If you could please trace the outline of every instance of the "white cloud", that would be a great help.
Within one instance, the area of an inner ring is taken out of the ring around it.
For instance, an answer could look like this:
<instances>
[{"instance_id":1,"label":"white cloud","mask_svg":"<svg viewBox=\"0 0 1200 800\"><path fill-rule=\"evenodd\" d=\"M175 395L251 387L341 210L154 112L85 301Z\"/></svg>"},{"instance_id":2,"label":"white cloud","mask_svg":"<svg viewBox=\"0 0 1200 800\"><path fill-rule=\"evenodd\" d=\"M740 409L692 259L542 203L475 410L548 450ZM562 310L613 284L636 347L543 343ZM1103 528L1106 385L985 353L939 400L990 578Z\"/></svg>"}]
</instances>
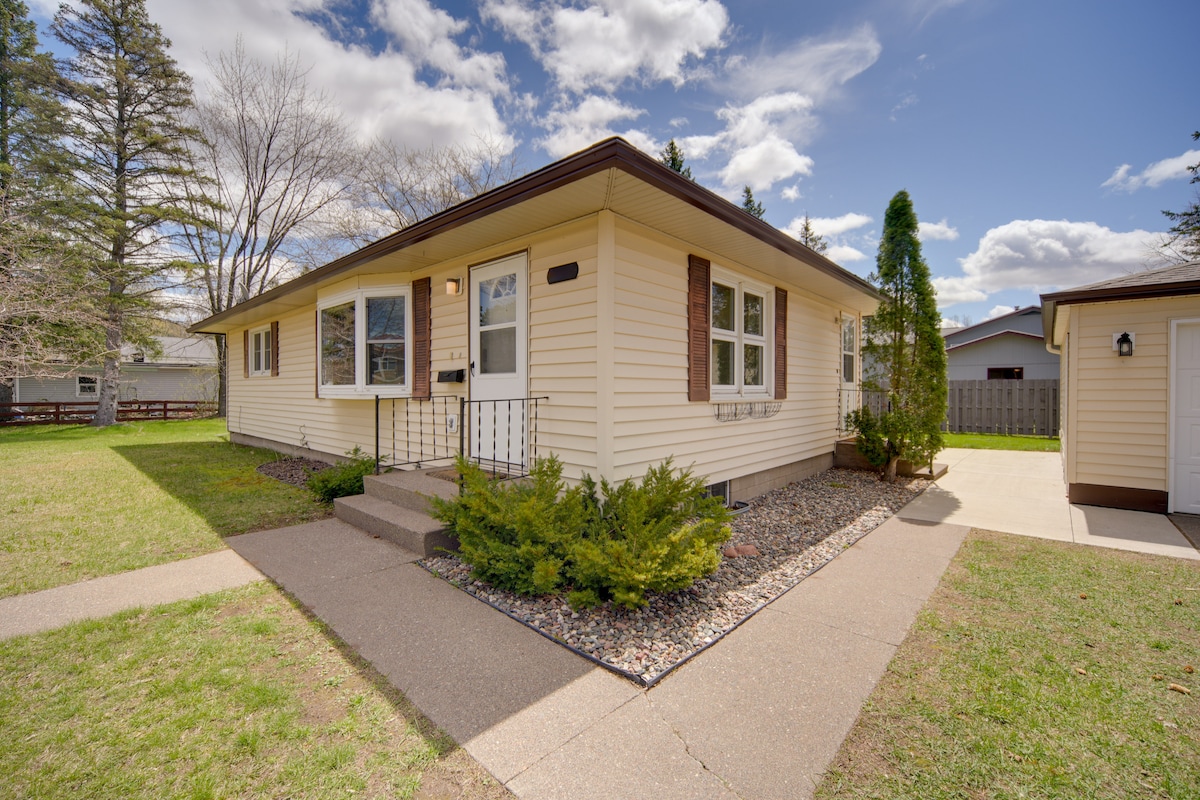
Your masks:
<instances>
[{"instance_id":1,"label":"white cloud","mask_svg":"<svg viewBox=\"0 0 1200 800\"><path fill-rule=\"evenodd\" d=\"M800 198L801 194L799 184L787 187L781 190L781 197L787 201L794 201Z\"/></svg>"},{"instance_id":2,"label":"white cloud","mask_svg":"<svg viewBox=\"0 0 1200 800\"><path fill-rule=\"evenodd\" d=\"M1041 292L1083 285L1141 269L1148 253L1159 235L1143 230L1117 232L1093 222L1073 222L1065 220L1017 220L987 231L975 251L960 260L962 275L934 279L941 307L960 302L984 301L990 293L1011 289L1021 289Z\"/></svg>"},{"instance_id":3,"label":"white cloud","mask_svg":"<svg viewBox=\"0 0 1200 800\"><path fill-rule=\"evenodd\" d=\"M862 227L872 222L872 217L853 212L834 218L810 218L810 225L817 234L823 237L839 236ZM803 223L803 219L799 218L792 223Z\"/></svg>"},{"instance_id":4,"label":"white cloud","mask_svg":"<svg viewBox=\"0 0 1200 800\"><path fill-rule=\"evenodd\" d=\"M580 93L599 88L611 92L629 80L668 81L678 87L694 75L689 64L721 46L729 21L727 10L718 0L598 0L584 7L556 2L535 6L528 0L485 0L481 8L482 18L494 21L510 36L525 43L561 88Z\"/></svg>"},{"instance_id":5,"label":"white cloud","mask_svg":"<svg viewBox=\"0 0 1200 800\"><path fill-rule=\"evenodd\" d=\"M799 154L791 143L773 134L768 134L755 144L740 148L719 173L722 183L727 187L750 186L751 190L762 191L769 189L775 182L796 176L811 174L813 161L810 157Z\"/></svg>"},{"instance_id":6,"label":"white cloud","mask_svg":"<svg viewBox=\"0 0 1200 800\"><path fill-rule=\"evenodd\" d=\"M590 96L579 103L563 104L546 115L543 124L551 133L536 142L554 158L560 158L585 148L602 139L615 135L622 136L644 151L657 155L661 147L653 138L641 131L634 129L619 132L614 129L615 122L638 119L646 110L624 104L612 97Z\"/></svg>"},{"instance_id":7,"label":"white cloud","mask_svg":"<svg viewBox=\"0 0 1200 800\"><path fill-rule=\"evenodd\" d=\"M868 256L859 250L849 245L831 245L826 250L825 255L834 262L840 264L851 262L866 260Z\"/></svg>"},{"instance_id":8,"label":"white cloud","mask_svg":"<svg viewBox=\"0 0 1200 800\"><path fill-rule=\"evenodd\" d=\"M996 305L988 312L984 319L989 320L1010 314L1017 310L1013 305Z\"/></svg>"},{"instance_id":9,"label":"white cloud","mask_svg":"<svg viewBox=\"0 0 1200 800\"><path fill-rule=\"evenodd\" d=\"M371 20L393 37L404 53L415 60L440 70L462 85L479 87L503 95L508 89L504 79L505 61L500 53L480 53L464 51L452 38L467 29L468 22L454 18L442 9L435 8L426 0L374 0L371 10Z\"/></svg>"},{"instance_id":10,"label":"white cloud","mask_svg":"<svg viewBox=\"0 0 1200 800\"><path fill-rule=\"evenodd\" d=\"M727 106L717 112L718 117L726 122L726 127L713 144L730 154L725 166L719 172L719 177L725 188L734 189L747 185L757 192L769 189L775 182L801 175L810 175L814 164L810 157L800 154L787 135L811 115L812 99L794 91L760 96L744 106Z\"/></svg>"},{"instance_id":11,"label":"white cloud","mask_svg":"<svg viewBox=\"0 0 1200 800\"><path fill-rule=\"evenodd\" d=\"M721 82L721 87L730 94L750 97L787 91L796 92L809 96L815 103L824 100L828 94L867 69L877 61L882 51L882 46L873 29L867 24L844 36L816 37L798 41L781 51L731 59L727 65L728 79Z\"/></svg>"},{"instance_id":12,"label":"white cloud","mask_svg":"<svg viewBox=\"0 0 1200 800\"><path fill-rule=\"evenodd\" d=\"M317 65L308 73L309 88L326 93L363 140L380 134L410 147L473 142L477 134L487 134L509 147L514 142L497 108L498 99L508 94L503 71L503 58L498 54L478 53L460 48L449 38L460 31L459 22L417 0L376 9L388 19L402 6L422 15L420 23L430 39L412 47L388 28L389 45L380 53L365 46L334 40L315 18L334 29L343 23L335 7L321 0L210 0L204 3L183 3L172 0L149 0L149 14L172 41L171 53L183 69L193 76L201 93L209 74L205 56L232 49L240 32L249 56L271 63L285 46L305 64ZM417 71L427 65L445 76L432 85L418 78ZM463 60L448 73L440 67L456 52ZM362 32L341 31L351 43Z\"/></svg>"},{"instance_id":13,"label":"white cloud","mask_svg":"<svg viewBox=\"0 0 1200 800\"><path fill-rule=\"evenodd\" d=\"M918 235L922 241L933 240L953 241L958 239L959 234L957 229L949 225L947 220L944 218L939 222L935 223L923 222L919 223Z\"/></svg>"},{"instance_id":14,"label":"white cloud","mask_svg":"<svg viewBox=\"0 0 1200 800\"><path fill-rule=\"evenodd\" d=\"M1168 181L1188 178L1192 175L1187 169L1200 162L1200 150L1189 150L1181 155L1165 159L1152 163L1139 173L1132 174L1132 166L1128 164L1120 165L1102 186L1121 191L1132 192L1145 187L1156 187Z\"/></svg>"}]
</instances>

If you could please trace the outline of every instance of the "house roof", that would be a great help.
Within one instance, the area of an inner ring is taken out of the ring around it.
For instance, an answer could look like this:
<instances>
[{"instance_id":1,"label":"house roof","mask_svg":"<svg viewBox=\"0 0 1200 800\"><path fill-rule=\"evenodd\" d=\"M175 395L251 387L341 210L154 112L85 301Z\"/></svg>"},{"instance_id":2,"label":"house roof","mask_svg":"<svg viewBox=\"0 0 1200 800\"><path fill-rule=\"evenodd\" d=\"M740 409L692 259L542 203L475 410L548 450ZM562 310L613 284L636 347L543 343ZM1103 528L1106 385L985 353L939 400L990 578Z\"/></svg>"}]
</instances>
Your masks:
<instances>
[{"instance_id":1,"label":"house roof","mask_svg":"<svg viewBox=\"0 0 1200 800\"><path fill-rule=\"evenodd\" d=\"M222 333L315 303L318 286L352 275L411 272L468 255L483 248L607 210L734 261L748 265L847 307L870 314L880 297L874 287L783 232L665 166L620 138L612 138L430 217L190 327L191 332Z\"/></svg>"},{"instance_id":2,"label":"house roof","mask_svg":"<svg viewBox=\"0 0 1200 800\"><path fill-rule=\"evenodd\" d=\"M1041 295L1043 314L1043 335L1048 347L1054 346L1056 340L1057 310L1059 306L1125 300L1147 299L1200 294L1200 260L1131 274L1067 290Z\"/></svg>"},{"instance_id":3,"label":"house roof","mask_svg":"<svg viewBox=\"0 0 1200 800\"><path fill-rule=\"evenodd\" d=\"M1007 329L999 331L966 341L954 343L947 343L946 350L948 352L996 338L998 337L1011 335L1020 337L1024 337L1037 340L1042 338L1040 335L1024 331Z\"/></svg>"},{"instance_id":4,"label":"house roof","mask_svg":"<svg viewBox=\"0 0 1200 800\"><path fill-rule=\"evenodd\" d=\"M1040 313L1041 309L1037 305L1018 308L1011 312L996 317L992 317L979 323L970 326L947 329L942 329L942 335L947 341L948 350L951 344L951 339L956 339L968 338L973 341L989 337L982 335L972 335L971 332L983 328L992 328L997 321L1004 320L1033 313Z\"/></svg>"}]
</instances>

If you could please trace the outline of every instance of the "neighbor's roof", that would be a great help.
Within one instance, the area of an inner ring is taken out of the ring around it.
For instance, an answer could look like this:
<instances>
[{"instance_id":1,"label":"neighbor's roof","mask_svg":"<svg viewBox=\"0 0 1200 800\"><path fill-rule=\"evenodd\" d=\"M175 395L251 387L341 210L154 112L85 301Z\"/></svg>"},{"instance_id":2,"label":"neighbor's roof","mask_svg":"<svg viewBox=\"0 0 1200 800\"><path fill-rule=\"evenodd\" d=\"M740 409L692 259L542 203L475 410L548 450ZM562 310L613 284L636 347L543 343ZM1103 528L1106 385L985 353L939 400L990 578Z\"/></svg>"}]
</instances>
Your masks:
<instances>
[{"instance_id":1,"label":"neighbor's roof","mask_svg":"<svg viewBox=\"0 0 1200 800\"><path fill-rule=\"evenodd\" d=\"M947 343L945 348L947 352L959 349L1004 336L1012 336L1036 339L1043 338L1037 334L1018 330L1006 329L966 341L954 343Z\"/></svg>"},{"instance_id":2,"label":"neighbor's roof","mask_svg":"<svg viewBox=\"0 0 1200 800\"><path fill-rule=\"evenodd\" d=\"M779 230L665 166L620 138L612 138L419 222L188 328L191 332L222 333L311 305L316 301L317 289L333 280L363 274L412 272L464 257L477 251L607 209L713 254L754 268L842 305L870 314L881 297L873 286Z\"/></svg>"},{"instance_id":3,"label":"neighbor's roof","mask_svg":"<svg viewBox=\"0 0 1200 800\"><path fill-rule=\"evenodd\" d=\"M1028 306L1018 308L1005 314L990 318L970 326L947 329L942 329L942 335L947 341L947 347L950 348L951 340L964 339L963 335L984 327L991 328L998 321L1034 313L1040 313L1040 306ZM984 336L973 335L972 341L987 337Z\"/></svg>"},{"instance_id":4,"label":"neighbor's roof","mask_svg":"<svg viewBox=\"0 0 1200 800\"><path fill-rule=\"evenodd\" d=\"M1200 260L1131 274L1067 290L1041 295L1043 311L1043 334L1048 346L1053 346L1058 306L1124 300L1148 299L1196 294L1200 294Z\"/></svg>"}]
</instances>

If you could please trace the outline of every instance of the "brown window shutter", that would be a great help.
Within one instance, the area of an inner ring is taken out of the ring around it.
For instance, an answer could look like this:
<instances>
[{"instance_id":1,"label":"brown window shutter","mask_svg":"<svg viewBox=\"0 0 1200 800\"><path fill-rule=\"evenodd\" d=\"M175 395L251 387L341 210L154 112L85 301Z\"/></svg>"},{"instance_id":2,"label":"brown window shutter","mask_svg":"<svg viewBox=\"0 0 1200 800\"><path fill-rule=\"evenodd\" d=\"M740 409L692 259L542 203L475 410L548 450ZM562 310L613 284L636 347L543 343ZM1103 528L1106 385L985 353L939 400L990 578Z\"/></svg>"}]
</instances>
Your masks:
<instances>
[{"instance_id":1,"label":"brown window shutter","mask_svg":"<svg viewBox=\"0 0 1200 800\"><path fill-rule=\"evenodd\" d=\"M688 286L688 401L708 401L710 397L710 307L711 294L709 261L694 255L689 255Z\"/></svg>"},{"instance_id":2,"label":"brown window shutter","mask_svg":"<svg viewBox=\"0 0 1200 800\"><path fill-rule=\"evenodd\" d=\"M243 377L248 379L250 372L250 336L249 329L244 330L244 341L243 360L244 372Z\"/></svg>"},{"instance_id":3,"label":"brown window shutter","mask_svg":"<svg viewBox=\"0 0 1200 800\"><path fill-rule=\"evenodd\" d=\"M427 399L431 397L431 279L427 277L414 281L412 285L414 342L412 350L413 354L413 384L412 397L416 399Z\"/></svg>"},{"instance_id":4,"label":"brown window shutter","mask_svg":"<svg viewBox=\"0 0 1200 800\"><path fill-rule=\"evenodd\" d=\"M786 399L788 375L787 370L787 291L776 286L775 293L774 325L775 373L774 377L775 385L774 397L778 400Z\"/></svg>"},{"instance_id":5,"label":"brown window shutter","mask_svg":"<svg viewBox=\"0 0 1200 800\"><path fill-rule=\"evenodd\" d=\"M271 365L270 374L273 376L279 376L279 325L278 321L273 321L270 326L271 344Z\"/></svg>"}]
</instances>

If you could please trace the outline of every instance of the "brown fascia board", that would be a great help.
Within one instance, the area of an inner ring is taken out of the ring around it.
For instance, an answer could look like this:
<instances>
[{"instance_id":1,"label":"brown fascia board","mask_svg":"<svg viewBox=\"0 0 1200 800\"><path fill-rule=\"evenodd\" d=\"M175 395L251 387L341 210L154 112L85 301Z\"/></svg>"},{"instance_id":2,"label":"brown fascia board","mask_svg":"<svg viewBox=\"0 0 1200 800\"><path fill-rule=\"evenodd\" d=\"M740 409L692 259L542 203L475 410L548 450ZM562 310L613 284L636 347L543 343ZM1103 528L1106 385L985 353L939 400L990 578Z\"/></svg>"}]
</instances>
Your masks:
<instances>
[{"instance_id":1,"label":"brown fascia board","mask_svg":"<svg viewBox=\"0 0 1200 800\"><path fill-rule=\"evenodd\" d=\"M205 319L189 327L189 333L205 333L209 327L233 316L386 255L606 169L618 168L698 208L878 300L882 297L872 285L765 222L754 217L730 202L668 168L618 137L612 137L575 154L414 224L258 296Z\"/></svg>"},{"instance_id":2,"label":"brown fascia board","mask_svg":"<svg viewBox=\"0 0 1200 800\"><path fill-rule=\"evenodd\" d=\"M1112 287L1088 290L1070 290L1040 295L1043 303L1049 301L1059 305L1070 305L1122 300L1148 299L1196 294L1200 294L1200 281L1181 282Z\"/></svg>"}]
</instances>

